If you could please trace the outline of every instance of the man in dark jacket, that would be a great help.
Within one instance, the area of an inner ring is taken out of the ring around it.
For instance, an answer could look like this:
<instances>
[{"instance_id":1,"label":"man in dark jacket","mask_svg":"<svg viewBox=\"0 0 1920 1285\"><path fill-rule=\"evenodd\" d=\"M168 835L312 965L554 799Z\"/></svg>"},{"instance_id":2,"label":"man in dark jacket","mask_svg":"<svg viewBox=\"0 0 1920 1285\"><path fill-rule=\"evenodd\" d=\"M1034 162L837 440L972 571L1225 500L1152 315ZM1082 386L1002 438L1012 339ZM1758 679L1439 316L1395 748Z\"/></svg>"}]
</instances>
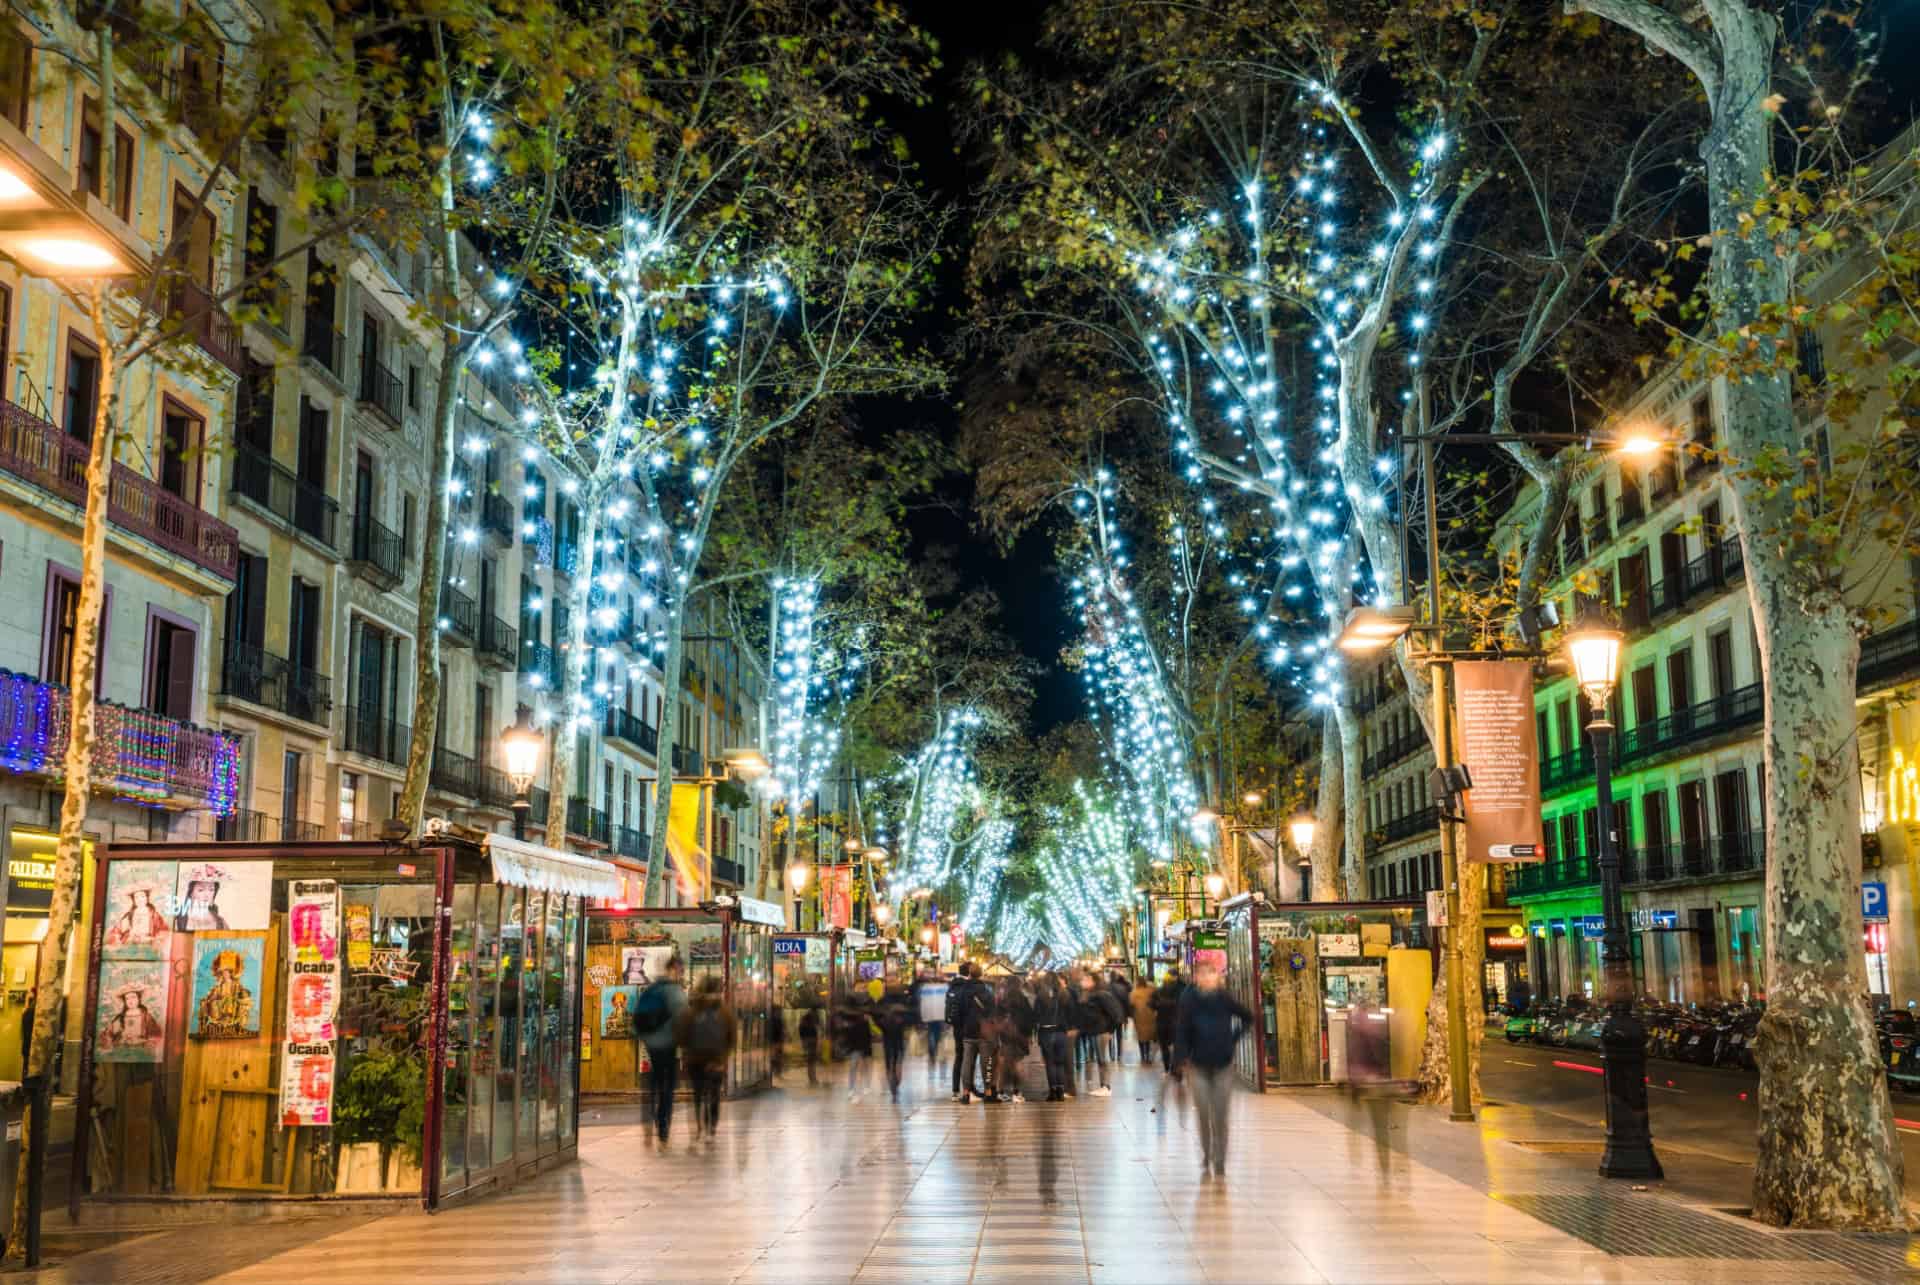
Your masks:
<instances>
[{"instance_id":1,"label":"man in dark jacket","mask_svg":"<svg viewBox=\"0 0 1920 1285\"><path fill-rule=\"evenodd\" d=\"M1170 1072L1173 1068L1172 1049L1175 1037L1175 1028L1180 997L1185 988L1176 969L1171 970L1154 993L1152 1005L1154 1011L1156 1040L1163 1069Z\"/></svg>"},{"instance_id":2,"label":"man in dark jacket","mask_svg":"<svg viewBox=\"0 0 1920 1285\"><path fill-rule=\"evenodd\" d=\"M952 1093L954 1102L961 1100L961 1071L964 1058L964 1042L960 1023L962 1006L967 994L970 965L962 964L952 982L948 985L945 1002L945 1024L953 1037Z\"/></svg>"},{"instance_id":3,"label":"man in dark jacket","mask_svg":"<svg viewBox=\"0 0 1920 1285\"><path fill-rule=\"evenodd\" d=\"M979 978L977 965L968 964L966 968L965 990L960 1003L959 1028L963 1053L960 1076L959 1101L970 1101L974 1090L976 1069L983 1074L980 1081L983 1099L989 1082L985 1076L989 1070L982 1062L987 1053L982 1041L986 1024L993 1012L993 999L991 991Z\"/></svg>"},{"instance_id":4,"label":"man in dark jacket","mask_svg":"<svg viewBox=\"0 0 1920 1285\"><path fill-rule=\"evenodd\" d=\"M1193 1070L1190 1077L1203 1153L1203 1171L1223 1176L1235 1046L1250 1028L1252 1014L1222 986L1219 971L1210 964L1201 964L1195 969L1193 986L1180 998L1176 1019L1174 1065Z\"/></svg>"},{"instance_id":5,"label":"man in dark jacket","mask_svg":"<svg viewBox=\"0 0 1920 1285\"><path fill-rule=\"evenodd\" d=\"M1090 1036L1089 1055L1092 1063L1098 1067L1099 1084L1088 1089L1089 1096L1111 1097L1111 1038L1124 1022L1124 1009L1107 986L1089 974L1082 977L1083 1031Z\"/></svg>"},{"instance_id":6,"label":"man in dark jacket","mask_svg":"<svg viewBox=\"0 0 1920 1285\"><path fill-rule=\"evenodd\" d=\"M1033 1009L1033 1021L1047 1075L1048 1089L1047 1101L1054 1102L1065 1100L1069 1072L1068 1028L1070 1023L1067 1000L1057 975L1049 973L1041 976L1037 985Z\"/></svg>"}]
</instances>

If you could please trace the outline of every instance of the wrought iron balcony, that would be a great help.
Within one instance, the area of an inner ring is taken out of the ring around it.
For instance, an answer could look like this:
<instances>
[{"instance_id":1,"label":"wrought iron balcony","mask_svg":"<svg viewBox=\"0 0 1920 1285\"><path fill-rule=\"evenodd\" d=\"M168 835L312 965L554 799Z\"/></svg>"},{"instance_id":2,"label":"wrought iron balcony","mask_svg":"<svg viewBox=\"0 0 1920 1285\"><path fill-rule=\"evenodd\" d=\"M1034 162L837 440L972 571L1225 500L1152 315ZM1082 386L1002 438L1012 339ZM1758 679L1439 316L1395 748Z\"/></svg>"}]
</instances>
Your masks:
<instances>
[{"instance_id":1,"label":"wrought iron balcony","mask_svg":"<svg viewBox=\"0 0 1920 1285\"><path fill-rule=\"evenodd\" d=\"M1417 726L1386 743L1381 749L1363 759L1363 774L1369 776L1393 766L1403 761L1430 745L1423 729Z\"/></svg>"},{"instance_id":2,"label":"wrought iron balcony","mask_svg":"<svg viewBox=\"0 0 1920 1285\"><path fill-rule=\"evenodd\" d=\"M686 778L697 777L703 775L700 753L692 748L684 745L675 745L672 755L673 772L675 776Z\"/></svg>"},{"instance_id":3,"label":"wrought iron balcony","mask_svg":"<svg viewBox=\"0 0 1920 1285\"><path fill-rule=\"evenodd\" d=\"M207 290L197 283L183 278L168 282L166 312L181 328L181 332L191 337L202 350L236 375L244 375L245 357L238 327Z\"/></svg>"},{"instance_id":4,"label":"wrought iron balcony","mask_svg":"<svg viewBox=\"0 0 1920 1285\"><path fill-rule=\"evenodd\" d=\"M94 791L152 805L175 808L206 808L224 817L234 811L239 783L240 740L231 735L152 712L96 700L92 771ZM56 780L62 778L70 728L70 695L66 688L0 669L0 725L10 730L0 741L0 765L12 771Z\"/></svg>"},{"instance_id":5,"label":"wrought iron balcony","mask_svg":"<svg viewBox=\"0 0 1920 1285\"><path fill-rule=\"evenodd\" d=\"M517 524L511 502L501 495L486 492L481 497L479 528L509 546L514 542Z\"/></svg>"},{"instance_id":6,"label":"wrought iron balcony","mask_svg":"<svg viewBox=\"0 0 1920 1285\"><path fill-rule=\"evenodd\" d=\"M1647 513L1640 486L1629 483L1624 487L1621 495L1616 503L1616 530L1623 534L1643 521Z\"/></svg>"},{"instance_id":7,"label":"wrought iron balcony","mask_svg":"<svg viewBox=\"0 0 1920 1285\"><path fill-rule=\"evenodd\" d=\"M316 842L324 838L321 825L296 818L278 818L254 811L241 810L217 820L214 840L222 842Z\"/></svg>"},{"instance_id":8,"label":"wrought iron balcony","mask_svg":"<svg viewBox=\"0 0 1920 1285\"><path fill-rule=\"evenodd\" d=\"M610 739L617 739L650 756L657 753L657 730L626 710L618 708L609 708L604 715L603 734Z\"/></svg>"},{"instance_id":9,"label":"wrought iron balcony","mask_svg":"<svg viewBox=\"0 0 1920 1285\"><path fill-rule=\"evenodd\" d=\"M518 663L520 651L518 631L496 615L487 614L480 618L478 659L493 668L503 670L512 668Z\"/></svg>"},{"instance_id":10,"label":"wrought iron balcony","mask_svg":"<svg viewBox=\"0 0 1920 1285\"><path fill-rule=\"evenodd\" d=\"M362 355L357 401L372 410L392 428L401 428L403 421L404 387L402 381L390 370L375 358Z\"/></svg>"},{"instance_id":11,"label":"wrought iron balcony","mask_svg":"<svg viewBox=\"0 0 1920 1285\"><path fill-rule=\"evenodd\" d=\"M383 588L390 589L398 585L404 575L404 550L401 536L367 513L353 515L348 566L349 570Z\"/></svg>"},{"instance_id":12,"label":"wrought iron balcony","mask_svg":"<svg viewBox=\"0 0 1920 1285\"><path fill-rule=\"evenodd\" d=\"M287 659L248 643L229 640L224 645L221 672L221 694L264 706L318 725L327 725L332 707L330 675L292 663Z\"/></svg>"},{"instance_id":13,"label":"wrought iron balcony","mask_svg":"<svg viewBox=\"0 0 1920 1285\"><path fill-rule=\"evenodd\" d=\"M1713 836L1695 841L1641 846L1623 854L1622 883L1633 886L1756 874L1765 867L1765 835L1761 830Z\"/></svg>"},{"instance_id":14,"label":"wrought iron balcony","mask_svg":"<svg viewBox=\"0 0 1920 1285\"><path fill-rule=\"evenodd\" d=\"M466 798L477 798L480 794L480 767L473 759L442 747L434 747L429 776L430 785L439 790Z\"/></svg>"},{"instance_id":15,"label":"wrought iron balcony","mask_svg":"<svg viewBox=\"0 0 1920 1285\"><path fill-rule=\"evenodd\" d=\"M590 807L585 799L569 798L567 806L567 827L569 834L589 842L605 846L611 843L611 830L609 817L605 810Z\"/></svg>"},{"instance_id":16,"label":"wrought iron balcony","mask_svg":"<svg viewBox=\"0 0 1920 1285\"><path fill-rule=\"evenodd\" d=\"M302 479L258 450L243 446L236 448L230 488L233 493L331 549L336 547L338 504L323 488Z\"/></svg>"},{"instance_id":17,"label":"wrought iron balcony","mask_svg":"<svg viewBox=\"0 0 1920 1285\"><path fill-rule=\"evenodd\" d=\"M714 856L711 863L713 883L718 887L724 887L734 890L740 890L745 884L745 872L743 864L729 858Z\"/></svg>"},{"instance_id":18,"label":"wrought iron balcony","mask_svg":"<svg viewBox=\"0 0 1920 1285\"><path fill-rule=\"evenodd\" d=\"M633 827L619 826L614 829L612 849L618 855L634 858L645 858L647 850L647 835L641 830Z\"/></svg>"},{"instance_id":19,"label":"wrought iron balcony","mask_svg":"<svg viewBox=\"0 0 1920 1285\"><path fill-rule=\"evenodd\" d=\"M1920 670L1920 617L1869 636L1861 642L1857 674L1857 687L1866 690L1909 675Z\"/></svg>"},{"instance_id":20,"label":"wrought iron balcony","mask_svg":"<svg viewBox=\"0 0 1920 1285\"><path fill-rule=\"evenodd\" d=\"M1587 854L1576 854L1569 857L1557 857L1548 861L1520 866L1511 871L1507 887L1510 896L1523 896L1555 892L1594 884L1598 879L1597 867Z\"/></svg>"},{"instance_id":21,"label":"wrought iron balcony","mask_svg":"<svg viewBox=\"0 0 1920 1285\"><path fill-rule=\"evenodd\" d=\"M491 767L483 767L479 779L479 800L483 805L494 808L511 810L516 796L509 779L503 770Z\"/></svg>"},{"instance_id":22,"label":"wrought iron balcony","mask_svg":"<svg viewBox=\"0 0 1920 1285\"><path fill-rule=\"evenodd\" d=\"M365 710L355 705L347 705L342 726L341 747L347 751L394 765L405 765L410 748L412 734L410 726Z\"/></svg>"},{"instance_id":23,"label":"wrought iron balcony","mask_svg":"<svg viewBox=\"0 0 1920 1285\"><path fill-rule=\"evenodd\" d=\"M1437 834L1439 822L1437 806L1429 806L1406 815L1390 820L1380 831L1384 843L1391 843L1410 838L1424 833Z\"/></svg>"},{"instance_id":24,"label":"wrought iron balcony","mask_svg":"<svg viewBox=\"0 0 1920 1285\"><path fill-rule=\"evenodd\" d=\"M440 598L440 626L442 634L450 641L465 645L472 645L478 637L478 609L474 599L450 585L443 585Z\"/></svg>"},{"instance_id":25,"label":"wrought iron balcony","mask_svg":"<svg viewBox=\"0 0 1920 1285\"><path fill-rule=\"evenodd\" d=\"M119 462L113 463L109 479L108 508L110 521L116 526L231 582L236 575L238 539L235 529ZM0 400L0 470L84 509L89 445L10 401Z\"/></svg>"}]
</instances>

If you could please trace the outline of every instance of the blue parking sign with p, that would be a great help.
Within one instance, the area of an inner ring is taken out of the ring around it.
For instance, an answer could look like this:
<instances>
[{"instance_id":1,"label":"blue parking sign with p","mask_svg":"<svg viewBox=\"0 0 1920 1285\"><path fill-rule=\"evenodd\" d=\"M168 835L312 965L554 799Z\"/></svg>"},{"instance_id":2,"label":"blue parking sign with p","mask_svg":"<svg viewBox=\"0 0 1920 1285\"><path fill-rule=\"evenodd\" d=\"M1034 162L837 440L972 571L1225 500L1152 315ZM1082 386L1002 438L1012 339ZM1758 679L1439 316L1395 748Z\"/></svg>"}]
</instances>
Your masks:
<instances>
[{"instance_id":1,"label":"blue parking sign with p","mask_svg":"<svg viewBox=\"0 0 1920 1285\"><path fill-rule=\"evenodd\" d=\"M1861 884L1861 905L1864 923L1884 923L1888 921L1888 907L1886 886L1884 882L1868 881Z\"/></svg>"}]
</instances>

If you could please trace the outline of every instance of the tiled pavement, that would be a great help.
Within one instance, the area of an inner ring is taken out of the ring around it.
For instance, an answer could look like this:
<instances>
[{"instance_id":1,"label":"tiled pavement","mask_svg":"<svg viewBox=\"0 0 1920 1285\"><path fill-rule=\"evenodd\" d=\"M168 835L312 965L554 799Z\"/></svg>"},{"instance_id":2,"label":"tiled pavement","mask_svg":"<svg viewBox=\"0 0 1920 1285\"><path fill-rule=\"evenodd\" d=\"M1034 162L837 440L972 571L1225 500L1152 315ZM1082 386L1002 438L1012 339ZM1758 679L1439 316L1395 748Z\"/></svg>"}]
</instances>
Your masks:
<instances>
[{"instance_id":1,"label":"tiled pavement","mask_svg":"<svg viewBox=\"0 0 1920 1285\"><path fill-rule=\"evenodd\" d=\"M653 1149L633 1107L586 1111L582 1161L496 1199L438 1214L242 1227L199 1227L140 1236L40 1273L42 1281L291 1283L308 1281L561 1282L1079 1282L1280 1281L1325 1282L1607 1280L1754 1283L1883 1280L1920 1268L1906 1239L1769 1233L1701 1207L1589 1178L1591 1158L1543 1155L1473 1128L1426 1147L1425 1119L1386 1104L1330 1105L1326 1097L1238 1097L1228 1177L1202 1181L1191 1124L1177 1097L1156 1113L1157 1074L1126 1067L1112 1099L993 1107L952 1105L919 1067L912 1068L903 1105L795 1087L728 1106L717 1144Z\"/></svg>"}]
</instances>

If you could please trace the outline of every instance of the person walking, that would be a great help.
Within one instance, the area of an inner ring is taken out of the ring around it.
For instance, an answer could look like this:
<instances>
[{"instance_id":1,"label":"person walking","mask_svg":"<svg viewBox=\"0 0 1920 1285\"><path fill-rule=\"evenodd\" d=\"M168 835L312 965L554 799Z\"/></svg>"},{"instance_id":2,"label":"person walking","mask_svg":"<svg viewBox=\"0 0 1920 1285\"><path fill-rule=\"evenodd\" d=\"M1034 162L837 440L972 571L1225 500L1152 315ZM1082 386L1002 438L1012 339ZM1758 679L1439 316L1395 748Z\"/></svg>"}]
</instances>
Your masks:
<instances>
[{"instance_id":1,"label":"person walking","mask_svg":"<svg viewBox=\"0 0 1920 1285\"><path fill-rule=\"evenodd\" d=\"M913 1024L915 1012L905 987L896 981L886 988L876 1012L876 1019L881 1031L885 1073L892 1101L898 1102L909 1027Z\"/></svg>"},{"instance_id":2,"label":"person walking","mask_svg":"<svg viewBox=\"0 0 1920 1285\"><path fill-rule=\"evenodd\" d=\"M948 984L937 973L923 972L915 983L913 998L923 1030L926 1046L928 1073L930 1077L936 1073L940 1045L947 1026Z\"/></svg>"},{"instance_id":3,"label":"person walking","mask_svg":"<svg viewBox=\"0 0 1920 1285\"><path fill-rule=\"evenodd\" d=\"M786 1024L784 1007L777 1002L771 1008L768 1025L769 1059L769 1083L777 1083L784 1068L786 1052Z\"/></svg>"},{"instance_id":4,"label":"person walking","mask_svg":"<svg viewBox=\"0 0 1920 1285\"><path fill-rule=\"evenodd\" d=\"M803 1010L798 1025L798 1029L809 1085L817 1085L821 1028L820 1009L815 1005L810 1005Z\"/></svg>"},{"instance_id":5,"label":"person walking","mask_svg":"<svg viewBox=\"0 0 1920 1285\"><path fill-rule=\"evenodd\" d=\"M964 1059L964 1042L961 1025L963 1004L967 994L970 965L962 963L948 987L945 1005L945 1023L953 1038L952 1093L954 1102L960 1101L962 1096L961 1083L962 1066Z\"/></svg>"},{"instance_id":6,"label":"person walking","mask_svg":"<svg viewBox=\"0 0 1920 1285\"><path fill-rule=\"evenodd\" d=\"M1124 1065L1125 1026L1131 1013L1130 988L1121 973L1116 969L1109 973L1106 985L1117 1000L1121 1018L1112 1035L1113 1061L1116 1065Z\"/></svg>"},{"instance_id":7,"label":"person walking","mask_svg":"<svg viewBox=\"0 0 1920 1285\"><path fill-rule=\"evenodd\" d=\"M1128 1005L1132 1018L1135 1038L1138 1045L1140 1064L1143 1068L1151 1065L1154 1059L1154 1049L1156 1024L1153 1004L1154 990L1143 977L1136 980L1130 992Z\"/></svg>"},{"instance_id":8,"label":"person walking","mask_svg":"<svg viewBox=\"0 0 1920 1285\"><path fill-rule=\"evenodd\" d=\"M1000 1089L1016 1104L1026 1102L1021 1065L1032 1050L1035 1027L1033 1002L1026 984L1018 979L1009 979L1002 1004L1005 1023L997 1056L1001 1070L998 1081Z\"/></svg>"},{"instance_id":9,"label":"person walking","mask_svg":"<svg viewBox=\"0 0 1920 1285\"><path fill-rule=\"evenodd\" d=\"M1089 1081L1093 1078L1096 1066L1099 1084L1088 1088L1088 1096L1111 1097L1111 1036L1118 1032L1125 1020L1125 1010L1110 988L1091 974L1082 976L1083 1033L1090 1035L1089 1053L1091 1061L1087 1074Z\"/></svg>"},{"instance_id":10,"label":"person walking","mask_svg":"<svg viewBox=\"0 0 1920 1285\"><path fill-rule=\"evenodd\" d=\"M1068 1048L1066 1000L1059 978L1051 973L1042 976L1037 984L1032 1013L1036 1036L1039 1041L1048 1085L1047 1102L1065 1101L1066 1093Z\"/></svg>"},{"instance_id":11,"label":"person walking","mask_svg":"<svg viewBox=\"0 0 1920 1285\"><path fill-rule=\"evenodd\" d=\"M674 1024L675 1043L683 1054L693 1091L696 1137L712 1142L716 1133L728 1059L738 1042L737 1020L725 999L720 976L710 974L702 978L691 1001L682 1010Z\"/></svg>"},{"instance_id":12,"label":"person walking","mask_svg":"<svg viewBox=\"0 0 1920 1285\"><path fill-rule=\"evenodd\" d=\"M1152 1005L1154 1010L1156 1042L1158 1046L1163 1070L1171 1072L1173 1068L1172 1054L1179 1001L1185 988L1177 969L1172 969L1155 991Z\"/></svg>"},{"instance_id":13,"label":"person walking","mask_svg":"<svg viewBox=\"0 0 1920 1285\"><path fill-rule=\"evenodd\" d=\"M958 1101L970 1102L975 1092L976 1072L980 1074L979 1084L983 1101L987 1096L990 1068L983 1064L985 1049L983 1043L987 1025L993 1014L992 993L983 981L979 979L977 966L970 963L965 966L966 981L960 1009L960 1032L963 1050Z\"/></svg>"},{"instance_id":14,"label":"person walking","mask_svg":"<svg viewBox=\"0 0 1920 1285\"><path fill-rule=\"evenodd\" d=\"M856 1101L864 1087L872 1046L871 1004L864 991L852 990L844 1005L834 1012L834 1052L847 1062L847 1101Z\"/></svg>"},{"instance_id":15,"label":"person walking","mask_svg":"<svg viewBox=\"0 0 1920 1285\"><path fill-rule=\"evenodd\" d=\"M653 981L639 997L632 1020L637 1037L645 1046L649 1061L648 1084L657 1141L664 1145L669 1141L679 1065L676 1043L676 1022L689 1003L682 983L683 965L677 956L669 960L663 976Z\"/></svg>"},{"instance_id":16,"label":"person walking","mask_svg":"<svg viewBox=\"0 0 1920 1285\"><path fill-rule=\"evenodd\" d=\"M1251 1027L1252 1013L1222 986L1219 970L1209 963L1196 967L1193 986L1180 998L1176 1019L1174 1066L1192 1072L1188 1077L1198 1118L1203 1157L1203 1171L1224 1177L1235 1046Z\"/></svg>"}]
</instances>

